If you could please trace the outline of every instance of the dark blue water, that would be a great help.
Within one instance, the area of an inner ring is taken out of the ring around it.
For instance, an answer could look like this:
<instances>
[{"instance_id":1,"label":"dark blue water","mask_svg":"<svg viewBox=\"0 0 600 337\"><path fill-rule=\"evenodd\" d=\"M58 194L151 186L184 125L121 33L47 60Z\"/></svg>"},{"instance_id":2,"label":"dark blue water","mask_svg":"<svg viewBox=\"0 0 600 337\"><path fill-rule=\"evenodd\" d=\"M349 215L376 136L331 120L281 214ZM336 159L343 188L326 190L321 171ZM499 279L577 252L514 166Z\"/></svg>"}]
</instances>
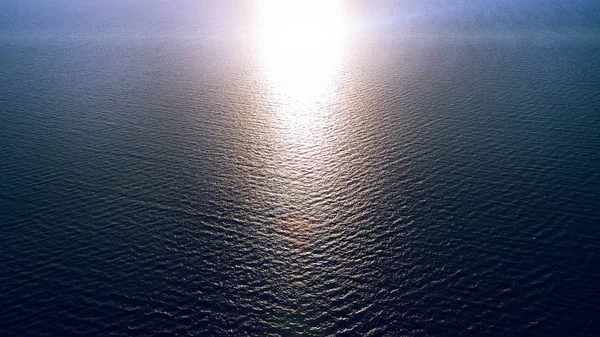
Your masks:
<instances>
[{"instance_id":1,"label":"dark blue water","mask_svg":"<svg viewBox=\"0 0 600 337\"><path fill-rule=\"evenodd\" d=\"M599 336L600 278L600 28L599 5L592 1L482 2L345 2L344 8L353 28L339 48L322 43L317 56L262 46L252 37L256 11L251 4L232 1L179 2L85 1L0 2L0 336L294 336Z\"/></svg>"}]
</instances>

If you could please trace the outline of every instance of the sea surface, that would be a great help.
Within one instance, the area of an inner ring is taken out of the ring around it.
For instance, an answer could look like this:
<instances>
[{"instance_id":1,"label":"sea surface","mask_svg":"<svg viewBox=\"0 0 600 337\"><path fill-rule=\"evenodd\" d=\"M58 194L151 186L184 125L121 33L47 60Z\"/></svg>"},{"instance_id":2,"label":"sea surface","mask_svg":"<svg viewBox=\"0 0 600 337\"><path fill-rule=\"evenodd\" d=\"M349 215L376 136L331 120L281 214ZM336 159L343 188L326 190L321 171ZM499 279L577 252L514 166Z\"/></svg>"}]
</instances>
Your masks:
<instances>
[{"instance_id":1,"label":"sea surface","mask_svg":"<svg viewBox=\"0 0 600 337\"><path fill-rule=\"evenodd\" d=\"M593 1L345 1L341 13L348 28L343 38L332 34L300 40L279 35L266 42L254 28L262 22L253 4L241 1L6 1L0 2L0 336L600 336L600 3Z\"/></svg>"}]
</instances>

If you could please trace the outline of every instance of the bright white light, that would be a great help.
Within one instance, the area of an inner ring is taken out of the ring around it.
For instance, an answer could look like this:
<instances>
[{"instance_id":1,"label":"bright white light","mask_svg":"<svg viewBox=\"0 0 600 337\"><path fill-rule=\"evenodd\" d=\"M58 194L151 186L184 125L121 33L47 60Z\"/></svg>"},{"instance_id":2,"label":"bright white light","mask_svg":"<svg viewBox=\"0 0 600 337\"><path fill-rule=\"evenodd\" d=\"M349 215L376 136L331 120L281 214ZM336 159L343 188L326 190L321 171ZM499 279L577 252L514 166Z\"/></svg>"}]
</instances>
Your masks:
<instances>
[{"instance_id":1,"label":"bright white light","mask_svg":"<svg viewBox=\"0 0 600 337\"><path fill-rule=\"evenodd\" d=\"M341 38L344 33L340 1L336 0L298 0L294 1L276 0L261 0L259 11L260 36L265 43L277 45L277 48L292 51L300 51L303 55L311 52L320 53L320 48L326 48L332 40Z\"/></svg>"},{"instance_id":2,"label":"bright white light","mask_svg":"<svg viewBox=\"0 0 600 337\"><path fill-rule=\"evenodd\" d=\"M327 96L331 95L332 84L339 70L342 58L342 47L346 36L341 1L336 0L259 0L259 11L257 32L261 57L265 73L272 88L271 96L278 109L279 118L285 122L287 128L296 133L300 132L309 133L318 125L323 116L323 111L319 109L318 102L327 102Z\"/></svg>"}]
</instances>

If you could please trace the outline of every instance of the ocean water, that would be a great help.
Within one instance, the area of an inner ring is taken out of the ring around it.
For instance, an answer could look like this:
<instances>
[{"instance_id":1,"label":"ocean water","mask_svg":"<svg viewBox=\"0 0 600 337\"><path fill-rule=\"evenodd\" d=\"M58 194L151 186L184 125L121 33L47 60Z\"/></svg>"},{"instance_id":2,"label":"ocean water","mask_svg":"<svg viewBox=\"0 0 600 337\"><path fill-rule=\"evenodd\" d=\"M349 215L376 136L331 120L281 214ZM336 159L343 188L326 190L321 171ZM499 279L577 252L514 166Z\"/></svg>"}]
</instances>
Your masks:
<instances>
[{"instance_id":1,"label":"ocean water","mask_svg":"<svg viewBox=\"0 0 600 337\"><path fill-rule=\"evenodd\" d=\"M260 16L249 2L223 1L146 3L139 1L77 2L76 1L0 2L0 336L600 336L600 250L598 230L600 213L600 5L592 1L508 1L344 2L343 16L352 27L343 39L311 37L303 46L318 46L307 53L294 38L261 44L251 30Z\"/></svg>"}]
</instances>

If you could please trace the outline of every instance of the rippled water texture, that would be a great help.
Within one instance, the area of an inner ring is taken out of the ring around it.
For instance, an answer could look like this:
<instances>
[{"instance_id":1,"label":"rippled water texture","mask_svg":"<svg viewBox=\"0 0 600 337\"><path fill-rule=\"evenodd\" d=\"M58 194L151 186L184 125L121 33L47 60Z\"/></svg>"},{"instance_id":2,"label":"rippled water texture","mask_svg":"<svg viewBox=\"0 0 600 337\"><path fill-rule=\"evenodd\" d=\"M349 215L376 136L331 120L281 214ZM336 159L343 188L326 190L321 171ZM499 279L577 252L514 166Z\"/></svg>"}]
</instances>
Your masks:
<instances>
[{"instance_id":1,"label":"rippled water texture","mask_svg":"<svg viewBox=\"0 0 600 337\"><path fill-rule=\"evenodd\" d=\"M114 34L82 34L13 32L0 24L0 29L0 114L0 336L182 335L199 336L542 336L599 336L600 252L597 233L600 215L600 34L567 30L545 35L527 33L402 35L393 27L371 27L366 13L362 24L340 36L334 25L317 39L302 42L321 52L309 54L275 35L262 39L216 35L194 37Z\"/></svg>"}]
</instances>

